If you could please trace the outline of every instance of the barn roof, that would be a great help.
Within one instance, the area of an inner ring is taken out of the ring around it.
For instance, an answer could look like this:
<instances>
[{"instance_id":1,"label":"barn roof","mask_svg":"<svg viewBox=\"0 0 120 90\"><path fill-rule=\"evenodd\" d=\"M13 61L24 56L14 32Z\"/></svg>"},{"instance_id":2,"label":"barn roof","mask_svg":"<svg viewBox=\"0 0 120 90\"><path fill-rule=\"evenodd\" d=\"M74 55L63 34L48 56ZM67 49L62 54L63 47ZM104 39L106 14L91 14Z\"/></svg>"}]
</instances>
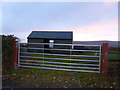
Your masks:
<instances>
[{"instance_id":1,"label":"barn roof","mask_svg":"<svg viewBox=\"0 0 120 90\"><path fill-rule=\"evenodd\" d=\"M31 34L26 38L30 38L43 39L73 39L73 32L71 31L32 31Z\"/></svg>"}]
</instances>

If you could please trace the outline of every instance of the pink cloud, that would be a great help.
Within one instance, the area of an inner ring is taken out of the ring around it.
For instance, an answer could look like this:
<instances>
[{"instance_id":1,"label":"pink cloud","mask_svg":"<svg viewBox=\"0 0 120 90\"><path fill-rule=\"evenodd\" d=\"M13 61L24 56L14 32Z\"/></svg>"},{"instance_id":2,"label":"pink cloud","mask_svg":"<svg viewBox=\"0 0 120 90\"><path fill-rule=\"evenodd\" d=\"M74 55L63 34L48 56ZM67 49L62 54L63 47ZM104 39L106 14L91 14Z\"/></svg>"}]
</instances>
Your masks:
<instances>
[{"instance_id":1,"label":"pink cloud","mask_svg":"<svg viewBox=\"0 0 120 90\"><path fill-rule=\"evenodd\" d=\"M118 23L117 19L111 19L113 20L103 21L98 21L91 23L87 25L81 26L77 26L74 28L74 32L76 35L74 39L74 40L78 39L76 40L105 40L103 39L108 40L117 40L118 38Z\"/></svg>"}]
</instances>

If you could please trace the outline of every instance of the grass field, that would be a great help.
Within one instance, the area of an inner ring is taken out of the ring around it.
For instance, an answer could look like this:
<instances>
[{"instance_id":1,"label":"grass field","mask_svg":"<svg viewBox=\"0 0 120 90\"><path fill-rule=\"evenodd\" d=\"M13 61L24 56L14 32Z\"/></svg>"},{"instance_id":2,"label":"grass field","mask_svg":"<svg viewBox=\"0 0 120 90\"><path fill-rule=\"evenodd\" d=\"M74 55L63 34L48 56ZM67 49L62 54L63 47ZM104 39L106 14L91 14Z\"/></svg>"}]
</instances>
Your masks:
<instances>
[{"instance_id":1,"label":"grass field","mask_svg":"<svg viewBox=\"0 0 120 90\"><path fill-rule=\"evenodd\" d=\"M108 53L108 59L111 60L118 60L119 58L119 56L118 56L120 53L120 51L116 50L110 50Z\"/></svg>"},{"instance_id":2,"label":"grass field","mask_svg":"<svg viewBox=\"0 0 120 90\"><path fill-rule=\"evenodd\" d=\"M109 50L108 57L108 75L106 76L100 75L102 74L92 73L75 72L65 71L61 71L49 70L39 69L23 68L19 68L15 70L4 71L3 74L3 87L5 86L10 87L27 88L87 88L120 88L120 84L118 74L119 70L118 66L119 62L118 54L120 51L113 50Z\"/></svg>"}]
</instances>

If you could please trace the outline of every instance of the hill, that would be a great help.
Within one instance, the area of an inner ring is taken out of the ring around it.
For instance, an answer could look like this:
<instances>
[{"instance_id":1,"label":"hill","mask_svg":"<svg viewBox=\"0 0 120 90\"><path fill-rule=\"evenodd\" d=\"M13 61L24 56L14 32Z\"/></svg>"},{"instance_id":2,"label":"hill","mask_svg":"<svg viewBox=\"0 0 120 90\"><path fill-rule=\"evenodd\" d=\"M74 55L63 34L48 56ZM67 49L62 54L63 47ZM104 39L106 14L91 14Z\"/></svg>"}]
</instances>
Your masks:
<instances>
[{"instance_id":1,"label":"hill","mask_svg":"<svg viewBox=\"0 0 120 90\"><path fill-rule=\"evenodd\" d=\"M82 44L95 45L102 45L102 43L108 43L109 47L115 48L119 47L117 48L120 48L120 44L119 46L120 41L73 41L74 44Z\"/></svg>"}]
</instances>

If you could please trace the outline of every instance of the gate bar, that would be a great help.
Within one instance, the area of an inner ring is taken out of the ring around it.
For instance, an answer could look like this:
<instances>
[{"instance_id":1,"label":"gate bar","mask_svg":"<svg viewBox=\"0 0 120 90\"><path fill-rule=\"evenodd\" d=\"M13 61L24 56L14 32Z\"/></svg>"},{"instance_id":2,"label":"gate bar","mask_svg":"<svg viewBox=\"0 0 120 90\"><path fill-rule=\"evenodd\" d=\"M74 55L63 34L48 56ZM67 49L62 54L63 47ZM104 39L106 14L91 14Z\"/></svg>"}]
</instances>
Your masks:
<instances>
[{"instance_id":1,"label":"gate bar","mask_svg":"<svg viewBox=\"0 0 120 90\"><path fill-rule=\"evenodd\" d=\"M44 64L44 66L48 66L57 67L62 67L69 68L73 68L86 69L90 69L99 70L99 68L86 67L80 67L72 66L68 66L56 65ZM34 63L36 64L32 63L19 63L21 64L34 65L41 65L43 64L38 64Z\"/></svg>"},{"instance_id":2,"label":"gate bar","mask_svg":"<svg viewBox=\"0 0 120 90\"><path fill-rule=\"evenodd\" d=\"M71 69L62 69L54 68L42 67L38 67L30 66L26 66L20 65L20 67L24 67L33 68L37 68L46 69L59 70L72 71L74 70ZM85 72L92 72L99 73L99 71L94 71L82 70L75 70L73 71Z\"/></svg>"},{"instance_id":3,"label":"gate bar","mask_svg":"<svg viewBox=\"0 0 120 90\"><path fill-rule=\"evenodd\" d=\"M95 47L98 46L102 46L100 45L91 45L79 44L62 44L54 43L54 45L67 45L72 46L70 45L81 46L91 46ZM43 45L48 44L49 46L49 43L20 43L22 44L26 44L24 45L29 44L42 44Z\"/></svg>"},{"instance_id":4,"label":"gate bar","mask_svg":"<svg viewBox=\"0 0 120 90\"><path fill-rule=\"evenodd\" d=\"M80 59L71 59L59 58L53 58L41 57L37 57L25 56L21 56L19 57L26 58L34 58L43 59L47 59L60 60L66 60L71 61L69 60L74 61L80 61L93 62L99 62L99 60L92 60L88 59L90 60Z\"/></svg>"},{"instance_id":5,"label":"gate bar","mask_svg":"<svg viewBox=\"0 0 120 90\"><path fill-rule=\"evenodd\" d=\"M26 52L22 52L20 53L27 54L36 54L43 55L41 54L47 55L60 56L70 56L66 54L55 54L43 53L36 53ZM71 56L85 57L98 57L100 56L96 56L86 55L71 55Z\"/></svg>"},{"instance_id":6,"label":"gate bar","mask_svg":"<svg viewBox=\"0 0 120 90\"><path fill-rule=\"evenodd\" d=\"M67 51L71 51L69 50L74 51L78 51L91 52L99 52L99 50L82 50L70 49L52 49L53 50L54 50ZM22 49L33 49L46 50L51 50L51 49L45 48L35 48L23 47L19 47Z\"/></svg>"},{"instance_id":7,"label":"gate bar","mask_svg":"<svg viewBox=\"0 0 120 90\"><path fill-rule=\"evenodd\" d=\"M78 65L91 66L100 66L96 64L84 64L72 63L67 63L55 62L46 61L34 60L25 60L21 59L20 61L24 61L33 62L40 62L49 63L60 64L64 64L71 65L69 64L74 65Z\"/></svg>"},{"instance_id":8,"label":"gate bar","mask_svg":"<svg viewBox=\"0 0 120 90\"><path fill-rule=\"evenodd\" d=\"M18 68L20 64L19 65L20 61L20 43L18 43Z\"/></svg>"}]
</instances>

